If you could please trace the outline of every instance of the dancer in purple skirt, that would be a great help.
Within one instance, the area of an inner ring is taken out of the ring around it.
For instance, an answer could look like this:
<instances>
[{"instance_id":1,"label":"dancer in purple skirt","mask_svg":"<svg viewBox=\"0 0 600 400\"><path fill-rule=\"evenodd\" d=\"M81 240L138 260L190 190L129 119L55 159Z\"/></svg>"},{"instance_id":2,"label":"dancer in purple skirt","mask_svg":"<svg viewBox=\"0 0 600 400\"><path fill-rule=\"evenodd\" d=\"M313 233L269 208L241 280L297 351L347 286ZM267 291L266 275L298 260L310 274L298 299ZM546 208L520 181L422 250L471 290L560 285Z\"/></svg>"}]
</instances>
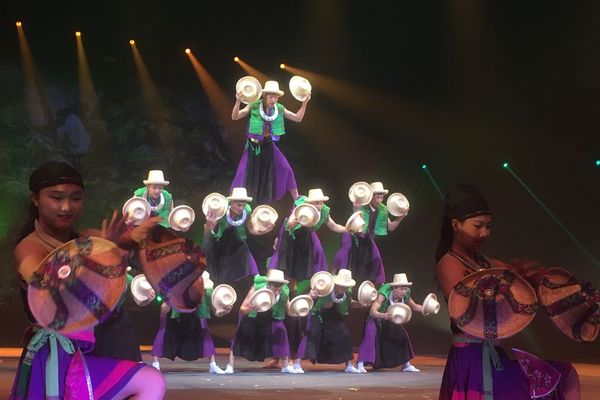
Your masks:
<instances>
[{"instance_id":1,"label":"dancer in purple skirt","mask_svg":"<svg viewBox=\"0 0 600 400\"><path fill-rule=\"evenodd\" d=\"M297 186L293 171L286 158L275 144L285 132L284 120L288 119L295 122L301 122L304 117L310 94L306 98L297 112L293 113L277 102L279 97L285 94L279 88L278 81L267 81L262 91L263 98L240 109L240 104L243 97L241 92L236 93L236 100L232 113L232 119L237 120L249 116L248 130L247 135L248 139L234 179L231 185L231 190L235 187L246 187L250 195L260 204L270 204L282 198L288 191L294 200L298 197Z\"/></svg>"},{"instance_id":2,"label":"dancer in purple skirt","mask_svg":"<svg viewBox=\"0 0 600 400\"><path fill-rule=\"evenodd\" d=\"M26 332L25 341L28 345L24 348L10 396L10 400L33 399L52 399L92 397L96 399L123 399L131 397L142 399L162 399L165 392L165 382L163 376L154 369L141 363L86 355L84 366L77 350L87 353L93 346L94 338L92 329L64 335L38 325L29 308L27 300L28 285L42 260L57 247L79 236L73 229L83 210L84 202L84 186L80 174L69 165L61 162L50 162L36 169L30 177L31 204L29 218L23 230L23 235L14 252L25 310L31 325ZM153 218L148 223L129 232L127 243L140 242L146 238L149 230L159 219ZM109 238L115 235L116 212L110 224L103 223L103 231L87 232Z\"/></svg>"},{"instance_id":3,"label":"dancer in purple skirt","mask_svg":"<svg viewBox=\"0 0 600 400\"><path fill-rule=\"evenodd\" d=\"M415 303L411 296L411 290L412 282L408 281L405 273L394 274L393 282L384 284L379 290L377 298L371 306L369 316L366 320L363 339L360 346L357 361L357 368L360 373L366 373L365 364L371 364L374 369L402 367L402 372L421 372L414 366L409 361L414 358L414 352L408 334L402 325L392 322L387 311L391 304L400 303L408 305L412 311L419 312L423 310L422 305Z\"/></svg>"},{"instance_id":4,"label":"dancer in purple skirt","mask_svg":"<svg viewBox=\"0 0 600 400\"><path fill-rule=\"evenodd\" d=\"M256 275L254 281L254 285L249 291L240 308L241 316L230 354L230 360L224 373L234 373L234 367L235 357L241 356L250 361L263 361L269 357L281 359L283 363L281 373L296 373L293 367L289 365L290 350L288 341L287 332L284 322L286 315L286 311L289 306L289 295L288 280L284 279L283 270L269 269L266 276ZM273 303L266 301L265 297L269 297L270 293L264 293L265 289L274 295Z\"/></svg>"},{"instance_id":5,"label":"dancer in purple skirt","mask_svg":"<svg viewBox=\"0 0 600 400\"><path fill-rule=\"evenodd\" d=\"M480 339L464 332L455 322L451 322L452 346L448 355L439 395L440 400L523 399L530 399L529 382L516 360L511 360L503 349L489 340ZM462 279L481 270L496 267L506 268L508 264L484 257L480 252L482 246L489 236L492 219L490 207L477 188L464 185L459 185L445 196L445 211L436 258L437 262L436 273L440 286L447 300L453 290ZM552 398L565 399L579 399L580 391L578 375L571 364L551 362L551 366L560 372L561 377ZM482 358L482 354L489 354L488 358ZM499 319L497 325L502 323Z\"/></svg>"}]
</instances>

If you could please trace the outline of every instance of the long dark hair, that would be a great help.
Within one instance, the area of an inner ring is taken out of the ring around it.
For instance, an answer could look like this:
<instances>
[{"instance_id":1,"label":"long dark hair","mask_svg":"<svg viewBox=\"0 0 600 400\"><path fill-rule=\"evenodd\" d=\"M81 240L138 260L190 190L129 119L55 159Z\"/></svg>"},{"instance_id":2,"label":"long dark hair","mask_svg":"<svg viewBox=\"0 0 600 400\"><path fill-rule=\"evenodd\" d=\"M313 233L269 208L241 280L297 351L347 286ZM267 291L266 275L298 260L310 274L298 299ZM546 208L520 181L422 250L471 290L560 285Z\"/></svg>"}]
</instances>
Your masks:
<instances>
[{"instance_id":1,"label":"long dark hair","mask_svg":"<svg viewBox=\"0 0 600 400\"><path fill-rule=\"evenodd\" d=\"M441 223L441 227L439 239L435 255L435 259L436 263L444 256L451 247L454 234L452 227L451 221L447 214L448 213L444 213Z\"/></svg>"}]
</instances>

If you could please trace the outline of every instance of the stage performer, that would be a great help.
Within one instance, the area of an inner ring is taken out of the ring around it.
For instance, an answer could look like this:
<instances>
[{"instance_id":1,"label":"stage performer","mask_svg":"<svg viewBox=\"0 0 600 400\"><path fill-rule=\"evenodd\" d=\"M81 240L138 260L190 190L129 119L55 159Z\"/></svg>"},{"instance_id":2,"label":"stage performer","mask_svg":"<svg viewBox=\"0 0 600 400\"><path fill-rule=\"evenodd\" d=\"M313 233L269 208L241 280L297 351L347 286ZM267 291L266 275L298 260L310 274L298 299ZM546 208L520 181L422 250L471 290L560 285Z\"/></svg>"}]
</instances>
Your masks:
<instances>
[{"instance_id":1,"label":"stage performer","mask_svg":"<svg viewBox=\"0 0 600 400\"><path fill-rule=\"evenodd\" d=\"M86 369L67 373L76 349L84 350L93 347L94 337L91 329L64 335L37 325L29 308L27 300L28 285L42 260L57 247L79 236L73 229L84 208L84 185L80 174L69 165L62 162L49 162L36 169L30 177L31 205L28 219L14 253L23 301L30 324L25 337L26 346L23 352L9 399L25 399L64 398L69 382L77 380L75 375L81 374L85 383L87 374L87 389L93 390L94 399L123 399L132 397L143 399L162 399L165 392L165 379L155 369L136 362L85 355ZM127 238L120 237L119 243L138 243L145 240L152 225L157 223L159 219L155 218L125 234ZM110 223L103 221L103 230L89 232L112 240L118 234L120 223L116 223L116 211ZM82 390L78 395L84 395Z\"/></svg>"},{"instance_id":2,"label":"stage performer","mask_svg":"<svg viewBox=\"0 0 600 400\"><path fill-rule=\"evenodd\" d=\"M301 122L305 114L310 95L309 93L298 111L294 113L288 110L278 102L279 97L283 96L284 92L280 90L278 82L274 81L267 81L262 91L262 98L240 109L240 104L243 97L241 92L236 93L236 100L232 112L232 119L237 120L249 116L247 136L248 140L231 186L231 190L235 187L246 187L249 193L260 204L270 204L281 199L288 191L294 200L298 197L298 189L292 168L280 149L275 144L285 132L284 120L288 119L295 122Z\"/></svg>"},{"instance_id":3,"label":"stage performer","mask_svg":"<svg viewBox=\"0 0 600 400\"><path fill-rule=\"evenodd\" d=\"M168 218L169 214L173 208L173 196L165 188L170 182L165 180L164 175L162 170L150 170L148 173L148 178L142 182L146 186L136 189L134 192L134 196L144 198L150 204L151 210L151 216L158 216L162 218L159 224L169 229L169 223Z\"/></svg>"}]
</instances>

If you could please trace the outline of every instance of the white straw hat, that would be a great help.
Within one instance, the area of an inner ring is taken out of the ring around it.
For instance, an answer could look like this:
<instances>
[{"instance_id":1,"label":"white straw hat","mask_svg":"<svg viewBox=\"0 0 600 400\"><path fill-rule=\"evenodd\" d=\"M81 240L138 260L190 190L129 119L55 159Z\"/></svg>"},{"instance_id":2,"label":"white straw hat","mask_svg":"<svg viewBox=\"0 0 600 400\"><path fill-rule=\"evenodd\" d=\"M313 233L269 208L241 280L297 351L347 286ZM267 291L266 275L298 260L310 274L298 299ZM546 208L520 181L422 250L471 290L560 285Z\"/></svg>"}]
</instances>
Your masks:
<instances>
[{"instance_id":1,"label":"white straw hat","mask_svg":"<svg viewBox=\"0 0 600 400\"><path fill-rule=\"evenodd\" d=\"M433 314L437 314L439 312L440 308L440 304L437 299L437 296L433 293L429 293L426 297L422 304L422 315L427 316L433 313Z\"/></svg>"},{"instance_id":2,"label":"white straw hat","mask_svg":"<svg viewBox=\"0 0 600 400\"><path fill-rule=\"evenodd\" d=\"M401 273L397 274L394 274L393 281L389 284L392 286L412 286L413 283L408 281L407 276L405 273Z\"/></svg>"},{"instance_id":3,"label":"white straw hat","mask_svg":"<svg viewBox=\"0 0 600 400\"><path fill-rule=\"evenodd\" d=\"M205 270L202 274L201 276L203 281L204 288L207 289L211 289L214 287L214 283L211 279L210 281L210 276L209 272Z\"/></svg>"},{"instance_id":4,"label":"white straw hat","mask_svg":"<svg viewBox=\"0 0 600 400\"><path fill-rule=\"evenodd\" d=\"M267 81L264 86L264 87L262 91L263 94L267 93L276 94L279 96L283 96L284 92L279 89L279 85L277 81Z\"/></svg>"},{"instance_id":5,"label":"white straw hat","mask_svg":"<svg viewBox=\"0 0 600 400\"><path fill-rule=\"evenodd\" d=\"M162 170L150 170L148 174L148 178L142 182L146 185L154 184L161 185L165 185L165 186L169 184L169 181L166 181Z\"/></svg>"},{"instance_id":6,"label":"white straw hat","mask_svg":"<svg viewBox=\"0 0 600 400\"><path fill-rule=\"evenodd\" d=\"M374 182L370 184L370 185L373 190L373 193L376 194L387 194L389 190L385 189L382 183L383 182Z\"/></svg>"},{"instance_id":7,"label":"white straw hat","mask_svg":"<svg viewBox=\"0 0 600 400\"><path fill-rule=\"evenodd\" d=\"M314 274L311 279L310 284L311 289L317 292L318 296L321 297L329 295L333 291L334 285L334 279L333 275L326 271L321 271Z\"/></svg>"},{"instance_id":8,"label":"white straw hat","mask_svg":"<svg viewBox=\"0 0 600 400\"><path fill-rule=\"evenodd\" d=\"M404 324L410 321L412 315L412 311L409 306L403 303L397 303L390 305L387 311L388 315L390 316L390 320L394 323L399 324Z\"/></svg>"},{"instance_id":9,"label":"white straw hat","mask_svg":"<svg viewBox=\"0 0 600 400\"><path fill-rule=\"evenodd\" d=\"M230 201L236 201L251 202L253 198L248 196L246 188L242 187L234 187L232 191L230 196L226 198Z\"/></svg>"},{"instance_id":10,"label":"white straw hat","mask_svg":"<svg viewBox=\"0 0 600 400\"><path fill-rule=\"evenodd\" d=\"M365 306L370 306L377 298L378 294L377 290L372 282L368 281L364 281L359 287L357 294L357 298L360 303Z\"/></svg>"},{"instance_id":11,"label":"white straw hat","mask_svg":"<svg viewBox=\"0 0 600 400\"><path fill-rule=\"evenodd\" d=\"M283 270L273 269L268 269L266 274L266 278L267 282L271 282L285 284L289 283L289 281L285 279Z\"/></svg>"},{"instance_id":12,"label":"white straw hat","mask_svg":"<svg viewBox=\"0 0 600 400\"><path fill-rule=\"evenodd\" d=\"M335 285L346 287L352 287L356 285L356 281L352 278L352 273L350 270L346 269L339 269L338 273L334 277L334 281Z\"/></svg>"},{"instance_id":13,"label":"white straw hat","mask_svg":"<svg viewBox=\"0 0 600 400\"><path fill-rule=\"evenodd\" d=\"M316 207L308 203L304 203L294 208L293 214L297 222L304 227L311 227L315 225L319 222L320 218L320 211Z\"/></svg>"},{"instance_id":14,"label":"white straw hat","mask_svg":"<svg viewBox=\"0 0 600 400\"><path fill-rule=\"evenodd\" d=\"M345 225L346 230L350 233L358 233L362 232L366 224L365 220L363 219L361 211L357 211L350 216Z\"/></svg>"},{"instance_id":15,"label":"white straw hat","mask_svg":"<svg viewBox=\"0 0 600 400\"><path fill-rule=\"evenodd\" d=\"M373 192L372 188L368 183L364 182L356 182L350 187L348 195L350 200L353 204L357 203L360 205L364 205L369 204L373 196Z\"/></svg>"},{"instance_id":16,"label":"white straw hat","mask_svg":"<svg viewBox=\"0 0 600 400\"><path fill-rule=\"evenodd\" d=\"M127 223L133 223L134 225L138 225L144 222L150 217L151 213L151 206L144 198L140 197L134 197L127 200L124 204L122 210L123 215L128 214Z\"/></svg>"},{"instance_id":17,"label":"white straw hat","mask_svg":"<svg viewBox=\"0 0 600 400\"><path fill-rule=\"evenodd\" d=\"M242 94L242 103L247 104L253 103L259 100L262 92L262 88L260 82L255 78L251 76L246 76L239 79L236 84L236 92Z\"/></svg>"},{"instance_id":18,"label":"white straw hat","mask_svg":"<svg viewBox=\"0 0 600 400\"><path fill-rule=\"evenodd\" d=\"M135 302L140 306L146 305L154 299L153 293L153 289L144 274L139 274L133 278L130 285L130 289Z\"/></svg>"},{"instance_id":19,"label":"white straw hat","mask_svg":"<svg viewBox=\"0 0 600 400\"><path fill-rule=\"evenodd\" d=\"M215 217L215 219L219 219L226 215L228 203L228 201L226 197L218 193L211 193L204 198L202 205L202 210L205 216L207 216L210 210Z\"/></svg>"},{"instance_id":20,"label":"white straw hat","mask_svg":"<svg viewBox=\"0 0 600 400\"><path fill-rule=\"evenodd\" d=\"M170 213L168 219L169 225L172 229L183 232L187 232L195 220L195 214L194 210L190 207L186 205L181 205L172 209Z\"/></svg>"},{"instance_id":21,"label":"white straw hat","mask_svg":"<svg viewBox=\"0 0 600 400\"><path fill-rule=\"evenodd\" d=\"M257 234L265 234L271 231L278 218L278 214L274 208L270 206L266 205L260 205L253 210L251 217L252 224Z\"/></svg>"},{"instance_id":22,"label":"white straw hat","mask_svg":"<svg viewBox=\"0 0 600 400\"><path fill-rule=\"evenodd\" d=\"M293 76L290 80L289 84L290 92L295 99L299 101L303 101L311 94L312 88L310 82L306 79L302 77L298 76Z\"/></svg>"},{"instance_id":23,"label":"white straw hat","mask_svg":"<svg viewBox=\"0 0 600 400\"><path fill-rule=\"evenodd\" d=\"M409 210L410 206L408 199L404 195L400 193L394 193L388 197L387 202L387 207L391 215L396 216L402 216L407 214Z\"/></svg>"},{"instance_id":24,"label":"white straw hat","mask_svg":"<svg viewBox=\"0 0 600 400\"><path fill-rule=\"evenodd\" d=\"M221 284L214 288L211 298L211 302L215 310L215 314L217 317L221 317L227 314L231 311L231 307L236 303L237 297L236 291L229 285L225 284ZM225 309L229 307L229 310Z\"/></svg>"},{"instance_id":25,"label":"white straw hat","mask_svg":"<svg viewBox=\"0 0 600 400\"><path fill-rule=\"evenodd\" d=\"M273 306L275 302L275 296L273 292L267 288L263 288L255 291L249 300L249 302L252 306L257 312L264 312L270 310Z\"/></svg>"},{"instance_id":26,"label":"white straw hat","mask_svg":"<svg viewBox=\"0 0 600 400\"><path fill-rule=\"evenodd\" d=\"M300 295L293 298L290 303L288 315L298 317L303 317L308 315L313 306L314 302L310 295Z\"/></svg>"},{"instance_id":27,"label":"white straw hat","mask_svg":"<svg viewBox=\"0 0 600 400\"><path fill-rule=\"evenodd\" d=\"M329 200L329 197L324 195L322 189L318 188L319 189L310 189L308 193L308 195L306 199L307 202L325 202Z\"/></svg>"}]
</instances>

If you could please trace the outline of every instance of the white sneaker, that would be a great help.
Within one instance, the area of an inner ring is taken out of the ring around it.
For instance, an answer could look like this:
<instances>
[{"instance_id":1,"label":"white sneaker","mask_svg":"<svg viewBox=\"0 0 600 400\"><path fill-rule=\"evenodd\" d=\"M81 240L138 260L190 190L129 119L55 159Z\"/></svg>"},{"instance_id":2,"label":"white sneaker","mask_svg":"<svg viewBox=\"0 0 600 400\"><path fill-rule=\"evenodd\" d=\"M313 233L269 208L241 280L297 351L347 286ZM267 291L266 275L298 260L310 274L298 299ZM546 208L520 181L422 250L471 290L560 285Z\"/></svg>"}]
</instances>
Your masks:
<instances>
[{"instance_id":1,"label":"white sneaker","mask_svg":"<svg viewBox=\"0 0 600 400\"><path fill-rule=\"evenodd\" d=\"M209 366L209 372L212 374L225 374L226 372L217 365L215 364L217 363L210 363Z\"/></svg>"},{"instance_id":2,"label":"white sneaker","mask_svg":"<svg viewBox=\"0 0 600 400\"><path fill-rule=\"evenodd\" d=\"M233 374L234 372L234 367L229 364L227 364L226 369L224 371L225 374Z\"/></svg>"},{"instance_id":3,"label":"white sneaker","mask_svg":"<svg viewBox=\"0 0 600 400\"><path fill-rule=\"evenodd\" d=\"M351 364L346 366L345 371L347 373L360 373L360 371L352 365Z\"/></svg>"},{"instance_id":4,"label":"white sneaker","mask_svg":"<svg viewBox=\"0 0 600 400\"><path fill-rule=\"evenodd\" d=\"M419 372L421 371L412 365L410 363L408 366L404 367L402 371L405 372Z\"/></svg>"},{"instance_id":5,"label":"white sneaker","mask_svg":"<svg viewBox=\"0 0 600 400\"><path fill-rule=\"evenodd\" d=\"M293 367L288 365L288 366L281 368L281 373L286 373L293 374L300 373Z\"/></svg>"},{"instance_id":6,"label":"white sneaker","mask_svg":"<svg viewBox=\"0 0 600 400\"><path fill-rule=\"evenodd\" d=\"M364 367L363 365L363 367L359 367L357 368L360 374L361 373L368 373L368 372Z\"/></svg>"},{"instance_id":7,"label":"white sneaker","mask_svg":"<svg viewBox=\"0 0 600 400\"><path fill-rule=\"evenodd\" d=\"M294 363L293 368L296 372L297 373L303 374L304 372L304 371L301 365L299 364L295 364Z\"/></svg>"},{"instance_id":8,"label":"white sneaker","mask_svg":"<svg viewBox=\"0 0 600 400\"><path fill-rule=\"evenodd\" d=\"M157 361L153 361L151 365L156 369L160 371L160 363Z\"/></svg>"}]
</instances>

